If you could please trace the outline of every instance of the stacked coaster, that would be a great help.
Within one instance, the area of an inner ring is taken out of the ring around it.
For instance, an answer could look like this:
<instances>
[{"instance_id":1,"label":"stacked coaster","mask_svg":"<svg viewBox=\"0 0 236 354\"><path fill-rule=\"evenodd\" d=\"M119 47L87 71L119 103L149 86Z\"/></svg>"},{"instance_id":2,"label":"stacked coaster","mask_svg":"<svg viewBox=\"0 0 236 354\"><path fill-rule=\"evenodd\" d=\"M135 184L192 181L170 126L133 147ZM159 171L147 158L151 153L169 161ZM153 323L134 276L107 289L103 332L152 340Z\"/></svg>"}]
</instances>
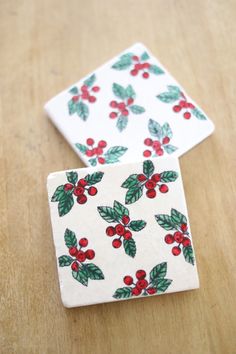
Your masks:
<instances>
[{"instance_id":1,"label":"stacked coaster","mask_svg":"<svg viewBox=\"0 0 236 354\"><path fill-rule=\"evenodd\" d=\"M48 178L48 191L54 242L56 251L62 301L66 307L73 307L180 291L198 288L199 284L196 265L180 170L177 158L212 133L215 127L204 113L149 51L141 44L136 44L48 102L45 106L48 115L86 165L90 167L50 174Z\"/></svg>"}]
</instances>

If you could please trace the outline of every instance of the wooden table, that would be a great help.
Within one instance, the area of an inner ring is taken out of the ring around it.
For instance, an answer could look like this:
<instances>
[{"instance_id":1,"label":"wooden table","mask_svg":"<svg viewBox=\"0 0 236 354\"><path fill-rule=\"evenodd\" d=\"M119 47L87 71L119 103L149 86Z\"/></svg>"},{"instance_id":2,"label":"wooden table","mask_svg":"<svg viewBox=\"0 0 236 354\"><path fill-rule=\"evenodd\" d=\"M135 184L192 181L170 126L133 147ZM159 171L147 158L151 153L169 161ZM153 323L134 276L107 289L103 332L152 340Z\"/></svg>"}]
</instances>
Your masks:
<instances>
[{"instance_id":1,"label":"wooden table","mask_svg":"<svg viewBox=\"0 0 236 354\"><path fill-rule=\"evenodd\" d=\"M179 353L183 354L236 353L236 308L235 266L236 246L236 186L236 149L235 86L236 78L236 1L229 1L119 0L62 1L2 0L0 4L1 53L0 60L1 103L1 146L0 155L1 183L0 204L1 214L0 233L1 271L0 294L1 298L0 335L0 353L26 353L135 354ZM146 44L208 114L216 125L215 134L180 159L198 263L201 286L199 290L127 302L113 303L68 310L61 305L46 191L46 178L49 172L82 166L81 162L63 138L45 116L43 106L48 99L136 41Z\"/></svg>"}]
</instances>

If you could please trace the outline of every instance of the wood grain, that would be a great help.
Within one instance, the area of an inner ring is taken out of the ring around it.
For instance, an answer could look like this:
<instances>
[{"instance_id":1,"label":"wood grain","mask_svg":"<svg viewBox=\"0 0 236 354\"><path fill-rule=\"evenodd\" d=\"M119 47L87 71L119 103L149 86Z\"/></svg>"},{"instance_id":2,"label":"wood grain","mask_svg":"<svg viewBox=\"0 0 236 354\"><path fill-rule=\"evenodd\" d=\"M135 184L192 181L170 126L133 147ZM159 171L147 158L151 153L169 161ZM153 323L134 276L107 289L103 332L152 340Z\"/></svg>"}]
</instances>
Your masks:
<instances>
[{"instance_id":1,"label":"wood grain","mask_svg":"<svg viewBox=\"0 0 236 354\"><path fill-rule=\"evenodd\" d=\"M0 353L45 353L116 354L197 353L236 353L235 329L236 285L235 279L236 233L235 213L236 207L236 155L235 151L236 131L235 107L236 41L236 1L132 0L107 1L57 0L1 0L0 5L0 42L1 46L0 67L1 96L0 107L1 120L0 139L0 179L1 183L0 204L1 217L0 228L1 277L0 288L1 305L0 328ZM200 290L126 302L87 307L69 310L61 305L46 194L46 178L49 172L83 166L78 158L58 132L46 118L42 107L48 99L136 41L141 41L151 49L214 121L216 128L215 134L180 159L198 263L201 286Z\"/></svg>"}]
</instances>

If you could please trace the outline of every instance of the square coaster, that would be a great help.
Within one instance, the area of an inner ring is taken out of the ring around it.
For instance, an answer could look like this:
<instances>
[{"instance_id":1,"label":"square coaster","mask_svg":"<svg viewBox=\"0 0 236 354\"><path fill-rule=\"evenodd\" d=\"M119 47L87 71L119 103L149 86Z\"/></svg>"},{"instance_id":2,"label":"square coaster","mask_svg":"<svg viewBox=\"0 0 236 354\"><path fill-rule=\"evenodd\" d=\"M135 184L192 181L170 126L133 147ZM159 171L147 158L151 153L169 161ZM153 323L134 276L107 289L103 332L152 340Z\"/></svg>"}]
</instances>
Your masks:
<instances>
[{"instance_id":1,"label":"square coaster","mask_svg":"<svg viewBox=\"0 0 236 354\"><path fill-rule=\"evenodd\" d=\"M160 157L168 155L180 156L211 134L215 127L206 115L186 93L179 83L175 80L143 44L137 43L49 101L45 106L46 111L51 119L86 165L91 166L121 162L132 162L155 157Z\"/></svg>"},{"instance_id":2,"label":"square coaster","mask_svg":"<svg viewBox=\"0 0 236 354\"><path fill-rule=\"evenodd\" d=\"M48 177L48 191L54 242L55 246L62 302L67 307L73 307L162 294L198 288L199 284L191 234L180 170L177 158L170 157L129 164L120 164L119 167L110 165L52 173Z\"/></svg>"}]
</instances>

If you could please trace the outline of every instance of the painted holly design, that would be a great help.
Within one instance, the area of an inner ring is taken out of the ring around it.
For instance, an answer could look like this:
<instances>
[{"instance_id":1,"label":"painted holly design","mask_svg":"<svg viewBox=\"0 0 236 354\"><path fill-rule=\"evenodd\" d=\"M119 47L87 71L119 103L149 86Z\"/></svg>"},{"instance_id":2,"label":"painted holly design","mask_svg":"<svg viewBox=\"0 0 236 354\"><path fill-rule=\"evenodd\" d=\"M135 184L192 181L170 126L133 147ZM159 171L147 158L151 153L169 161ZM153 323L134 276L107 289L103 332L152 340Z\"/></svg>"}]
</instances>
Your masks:
<instances>
[{"instance_id":1,"label":"painted holly design","mask_svg":"<svg viewBox=\"0 0 236 354\"><path fill-rule=\"evenodd\" d=\"M51 199L52 202L58 202L58 210L59 216L63 216L67 214L72 208L74 204L74 197L78 204L85 204L87 201L87 195L91 196L95 196L98 192L96 187L93 186L102 180L104 173L102 172L95 172L91 174L86 175L84 178L78 179L78 175L76 171L72 171L66 173L68 183L66 183L57 187Z\"/></svg>"},{"instance_id":2,"label":"painted holly design","mask_svg":"<svg viewBox=\"0 0 236 354\"><path fill-rule=\"evenodd\" d=\"M129 275L126 275L123 279L123 281L126 286L117 289L114 294L113 297L117 299L125 299L140 295L143 296L158 294L160 294L166 291L172 282L170 279L166 279L167 268L167 264L168 263L164 262L157 265L150 271L148 278L146 272L146 271L141 269L137 271L135 275L136 279Z\"/></svg>"},{"instance_id":3,"label":"painted holly design","mask_svg":"<svg viewBox=\"0 0 236 354\"><path fill-rule=\"evenodd\" d=\"M166 183L174 182L178 177L178 172L170 170L169 171L157 172L155 174L155 169L152 160L148 160L143 162L143 173L135 174L130 175L127 179L123 182L122 187L128 189L125 199L125 204L131 204L135 202L141 198L145 189L147 198L155 198L157 194L156 189L158 188L161 193L166 193L170 190Z\"/></svg>"},{"instance_id":4,"label":"painted holly design","mask_svg":"<svg viewBox=\"0 0 236 354\"><path fill-rule=\"evenodd\" d=\"M96 80L96 76L97 75L93 74L83 82L83 85L79 88L75 86L70 89L68 93L72 94L72 98L69 100L68 105L69 114L72 115L76 113L83 121L86 121L89 115L89 104L93 104L96 100L95 94L100 90L100 86L94 86L94 84ZM86 100L88 103L87 105L85 102Z\"/></svg>"},{"instance_id":5,"label":"painted holly design","mask_svg":"<svg viewBox=\"0 0 236 354\"><path fill-rule=\"evenodd\" d=\"M58 258L60 268L61 267L65 267L70 266L72 271L72 275L74 279L81 283L82 285L87 286L89 280L100 280L104 279L103 273L99 267L93 263L88 263L87 260L91 260L95 258L95 252L93 249L89 249L85 250L89 243L87 238L81 238L78 243L76 236L74 232L68 229L65 230L64 237L65 243L68 248L69 255L63 255Z\"/></svg>"},{"instance_id":6,"label":"painted holly design","mask_svg":"<svg viewBox=\"0 0 236 354\"><path fill-rule=\"evenodd\" d=\"M108 116L112 119L117 119L116 126L121 133L126 127L128 123L128 117L130 113L136 114L141 114L145 112L145 109L141 106L133 104L136 97L136 93L131 85L128 85L126 88L116 83L113 83L112 89L114 94L117 98L121 100L120 102L113 100L110 103L110 107L114 109L113 110Z\"/></svg>"},{"instance_id":7,"label":"painted holly design","mask_svg":"<svg viewBox=\"0 0 236 354\"><path fill-rule=\"evenodd\" d=\"M126 152L128 148L121 146L116 146L110 147L107 151L106 149L104 153L104 150L107 146L107 142L104 140L100 140L96 146L95 147L95 142L93 138L88 138L86 141L86 145L78 143L74 144L82 154L87 156L88 157L92 157L87 161L91 164L89 165L95 166L98 164L109 164L119 162L119 158Z\"/></svg>"},{"instance_id":8,"label":"painted holly design","mask_svg":"<svg viewBox=\"0 0 236 354\"><path fill-rule=\"evenodd\" d=\"M149 147L143 152L143 156L147 158L149 157L153 157L162 156L165 152L169 154L171 154L178 149L174 146L170 144L170 141L173 136L173 134L169 124L167 122L162 126L157 122L151 119L149 119L148 128L150 134L153 138L154 139L150 138L149 137L144 140L144 144Z\"/></svg>"},{"instance_id":9,"label":"painted holly design","mask_svg":"<svg viewBox=\"0 0 236 354\"><path fill-rule=\"evenodd\" d=\"M142 76L144 79L148 79L151 73L152 74L157 75L164 74L164 72L161 68L156 65L150 63L149 61L150 57L147 52L143 52L142 55L138 56L133 53L129 53L122 55L116 63L112 65L112 68L118 70L125 70L129 69L132 76L137 76L141 71Z\"/></svg>"},{"instance_id":10,"label":"painted holly design","mask_svg":"<svg viewBox=\"0 0 236 354\"><path fill-rule=\"evenodd\" d=\"M166 244L178 244L172 247L172 253L175 257L179 255L183 252L184 257L187 262L194 265L194 260L193 249L191 245L190 235L188 231L187 218L181 213L175 209L171 208L171 215L161 214L155 215L155 219L160 226L167 231L173 230L175 232L172 234L167 234L164 239Z\"/></svg>"},{"instance_id":11,"label":"painted holly design","mask_svg":"<svg viewBox=\"0 0 236 354\"><path fill-rule=\"evenodd\" d=\"M171 86L167 86L168 91L157 95L157 98L161 101L165 103L169 103L173 104L174 102L173 108L173 110L176 114L182 111L184 119L190 119L192 115L196 117L197 119L201 120L205 120L207 119L205 115L197 108L190 102L188 102L186 97L184 93L181 91L179 87L169 85Z\"/></svg>"},{"instance_id":12,"label":"painted holly design","mask_svg":"<svg viewBox=\"0 0 236 354\"><path fill-rule=\"evenodd\" d=\"M119 202L115 200L112 207L106 206L100 206L97 208L100 215L107 223L112 223L113 225L106 228L106 236L111 237L117 236L112 242L112 246L115 248L119 248L123 245L126 254L134 258L136 253L136 244L134 240L132 232L138 232L142 230L146 226L146 222L142 220L131 220L129 214L129 210L123 205Z\"/></svg>"}]
</instances>

